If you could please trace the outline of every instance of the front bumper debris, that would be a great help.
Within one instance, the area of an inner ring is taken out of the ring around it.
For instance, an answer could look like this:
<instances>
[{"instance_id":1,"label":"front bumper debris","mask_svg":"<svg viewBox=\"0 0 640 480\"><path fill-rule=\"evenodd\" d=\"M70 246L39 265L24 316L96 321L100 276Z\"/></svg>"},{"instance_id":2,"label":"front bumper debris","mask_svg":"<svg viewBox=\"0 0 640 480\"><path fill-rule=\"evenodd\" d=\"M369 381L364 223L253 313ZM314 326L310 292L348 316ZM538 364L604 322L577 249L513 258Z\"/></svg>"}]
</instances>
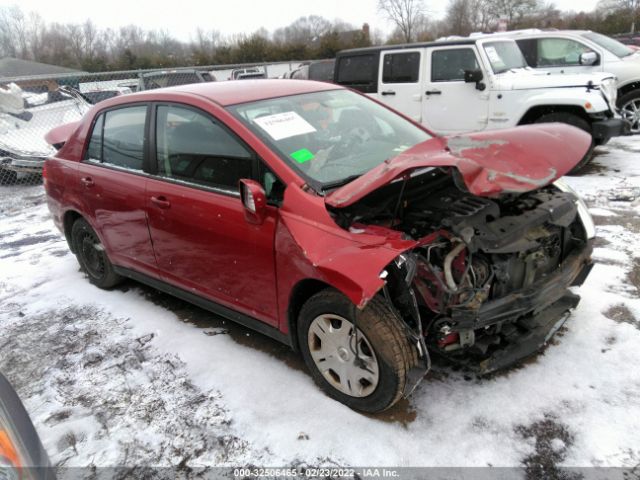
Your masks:
<instances>
[{"instance_id":1,"label":"front bumper debris","mask_svg":"<svg viewBox=\"0 0 640 480\"><path fill-rule=\"evenodd\" d=\"M625 135L629 134L629 124L620 118L610 118L610 119L595 121L592 124L592 136L597 143L604 143L613 137Z\"/></svg>"},{"instance_id":2,"label":"front bumper debris","mask_svg":"<svg viewBox=\"0 0 640 480\"><path fill-rule=\"evenodd\" d=\"M498 350L488 358L478 363L476 367L470 366L480 374L488 374L513 365L519 361L532 355L544 347L570 316L571 310L579 304L580 297L570 292L566 292L564 296L548 307L532 317L523 319L519 322L529 330L526 334L521 334L510 342L505 348Z\"/></svg>"}]
</instances>

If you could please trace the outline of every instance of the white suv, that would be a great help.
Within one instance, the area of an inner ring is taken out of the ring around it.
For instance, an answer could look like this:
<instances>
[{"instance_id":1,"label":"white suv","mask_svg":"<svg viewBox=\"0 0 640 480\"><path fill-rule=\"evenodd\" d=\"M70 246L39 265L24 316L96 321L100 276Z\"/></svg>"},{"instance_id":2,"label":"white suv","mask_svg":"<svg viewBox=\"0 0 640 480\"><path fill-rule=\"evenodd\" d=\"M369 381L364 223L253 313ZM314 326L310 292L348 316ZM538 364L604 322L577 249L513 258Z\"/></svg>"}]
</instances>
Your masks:
<instances>
[{"instance_id":1,"label":"white suv","mask_svg":"<svg viewBox=\"0 0 640 480\"><path fill-rule=\"evenodd\" d=\"M626 126L623 120L615 114L616 81L614 75L602 73L563 75L551 75L528 68L526 62L515 41L490 34L475 37L446 39L428 43L372 47L340 51L336 58L334 80L337 84L348 86L374 97L439 134L452 134L483 130L502 129L530 123L560 122L572 125L591 133L593 140L592 146L604 144L612 137L625 133ZM582 161L574 170L578 170L587 163L591 155L591 149Z\"/></svg>"},{"instance_id":2,"label":"white suv","mask_svg":"<svg viewBox=\"0 0 640 480\"><path fill-rule=\"evenodd\" d=\"M512 38L517 42L529 66L552 73L570 74L575 73L607 72L617 76L617 104L623 117L629 123L631 133L640 133L640 53L609 37L592 31L572 30L543 31L539 30L521 30L497 34L496 36Z\"/></svg>"}]
</instances>

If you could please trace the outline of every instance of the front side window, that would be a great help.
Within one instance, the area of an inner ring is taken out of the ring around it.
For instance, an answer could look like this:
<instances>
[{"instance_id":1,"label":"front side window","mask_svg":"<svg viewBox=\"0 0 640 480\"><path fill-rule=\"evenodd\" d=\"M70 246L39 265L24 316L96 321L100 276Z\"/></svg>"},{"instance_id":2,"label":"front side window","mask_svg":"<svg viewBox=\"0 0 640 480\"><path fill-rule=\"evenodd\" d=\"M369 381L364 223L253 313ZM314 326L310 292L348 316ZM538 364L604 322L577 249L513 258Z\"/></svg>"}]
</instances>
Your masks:
<instances>
[{"instance_id":1,"label":"front side window","mask_svg":"<svg viewBox=\"0 0 640 480\"><path fill-rule=\"evenodd\" d=\"M138 171L143 171L143 165L145 134L145 125L147 109L147 105L138 105L134 106L118 108L104 112L95 121L85 156L88 159L110 165Z\"/></svg>"},{"instance_id":2,"label":"front side window","mask_svg":"<svg viewBox=\"0 0 640 480\"><path fill-rule=\"evenodd\" d=\"M571 66L580 65L580 54L591 51L587 46L573 40L561 38L538 38L537 61L537 67L554 66Z\"/></svg>"},{"instance_id":3,"label":"front side window","mask_svg":"<svg viewBox=\"0 0 640 480\"><path fill-rule=\"evenodd\" d=\"M237 191L239 179L252 177L252 155L239 141L210 116L192 109L178 106L161 105L157 107L156 124L156 154L158 174L170 178L228 190Z\"/></svg>"},{"instance_id":4,"label":"front side window","mask_svg":"<svg viewBox=\"0 0 640 480\"><path fill-rule=\"evenodd\" d=\"M436 50L432 52L431 63L432 63L431 72L431 81L437 82L464 81L465 70L477 70L479 67L474 50L470 48L458 48L456 49L448 49Z\"/></svg>"},{"instance_id":5,"label":"front side window","mask_svg":"<svg viewBox=\"0 0 640 480\"><path fill-rule=\"evenodd\" d=\"M420 52L409 52L407 53L401 53L385 54L383 62L383 83L414 83L418 82L420 63Z\"/></svg>"},{"instance_id":6,"label":"front side window","mask_svg":"<svg viewBox=\"0 0 640 480\"><path fill-rule=\"evenodd\" d=\"M388 159L393 158L415 145L429 139L430 135L418 126L363 96L353 92L341 89L288 96L232 106L227 108L291 167L299 173L316 191L324 191L341 185L363 174Z\"/></svg>"}]
</instances>

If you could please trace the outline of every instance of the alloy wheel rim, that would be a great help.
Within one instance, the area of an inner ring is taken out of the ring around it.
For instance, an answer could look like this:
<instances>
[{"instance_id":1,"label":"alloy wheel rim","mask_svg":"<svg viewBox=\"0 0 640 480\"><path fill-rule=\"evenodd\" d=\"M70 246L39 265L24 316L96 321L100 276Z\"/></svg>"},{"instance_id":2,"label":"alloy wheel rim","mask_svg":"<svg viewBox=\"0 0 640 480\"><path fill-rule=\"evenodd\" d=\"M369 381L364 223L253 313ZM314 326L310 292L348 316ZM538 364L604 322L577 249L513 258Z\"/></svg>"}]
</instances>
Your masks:
<instances>
[{"instance_id":1,"label":"alloy wheel rim","mask_svg":"<svg viewBox=\"0 0 640 480\"><path fill-rule=\"evenodd\" d=\"M308 345L311 356L316 366L327 382L334 388L347 395L360 398L368 396L374 392L379 382L379 366L374 350L362 331L358 329L357 340L357 345L354 325L346 319L340 316L332 314L323 314L312 320L308 333ZM355 353L357 348L359 360Z\"/></svg>"},{"instance_id":2,"label":"alloy wheel rim","mask_svg":"<svg viewBox=\"0 0 640 480\"><path fill-rule=\"evenodd\" d=\"M640 99L635 99L626 103L621 107L620 112L624 120L630 125L630 129L631 133L640 133Z\"/></svg>"}]
</instances>

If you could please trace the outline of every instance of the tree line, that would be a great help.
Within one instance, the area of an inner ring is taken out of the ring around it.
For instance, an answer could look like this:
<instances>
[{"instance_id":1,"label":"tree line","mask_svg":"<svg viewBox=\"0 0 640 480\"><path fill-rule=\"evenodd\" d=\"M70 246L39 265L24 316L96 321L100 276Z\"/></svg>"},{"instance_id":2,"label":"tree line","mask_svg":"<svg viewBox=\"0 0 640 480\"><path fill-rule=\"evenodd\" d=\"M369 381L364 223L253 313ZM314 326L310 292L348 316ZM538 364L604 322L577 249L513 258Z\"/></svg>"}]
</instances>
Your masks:
<instances>
[{"instance_id":1,"label":"tree line","mask_svg":"<svg viewBox=\"0 0 640 480\"><path fill-rule=\"evenodd\" d=\"M601 0L594 12L563 12L544 0L450 0L443 19L433 19L424 0L378 0L378 10L396 26L389 36L377 31L371 32L366 24L361 27L338 20L331 21L318 15L305 16L272 32L261 29L249 34L239 34L225 37L218 31L197 29L189 42L177 40L168 30L146 30L134 25L117 28L99 29L89 18L83 24L48 22L35 12L26 13L18 6L0 6L0 57L14 57L89 71L101 71L188 66L302 60L334 57L338 50L380 44L431 40L444 36L495 31L501 22L506 22L509 29L530 28L590 29L609 34L634 31L640 7L640 0Z\"/></svg>"}]
</instances>

